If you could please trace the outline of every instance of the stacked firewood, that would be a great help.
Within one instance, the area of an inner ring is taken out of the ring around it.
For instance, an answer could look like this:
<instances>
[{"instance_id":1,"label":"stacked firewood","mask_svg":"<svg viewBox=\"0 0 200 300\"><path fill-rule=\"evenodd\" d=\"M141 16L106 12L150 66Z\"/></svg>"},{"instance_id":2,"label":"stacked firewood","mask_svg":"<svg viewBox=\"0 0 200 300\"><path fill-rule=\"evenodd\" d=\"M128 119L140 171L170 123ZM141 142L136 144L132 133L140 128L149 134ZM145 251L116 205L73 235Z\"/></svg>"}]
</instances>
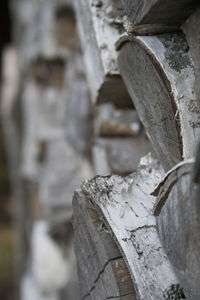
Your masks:
<instances>
[{"instance_id":1,"label":"stacked firewood","mask_svg":"<svg viewBox=\"0 0 200 300\"><path fill-rule=\"evenodd\" d=\"M200 137L199 72L199 26L200 14L198 10L200 6L197 1L164 1L160 0L144 1L133 0L111 1L77 0L75 5L80 38L86 67L86 72L93 103L99 106L96 120L97 132L93 151L96 175L117 174L110 176L98 176L84 182L74 196L74 216L75 242L79 273L82 299L200 299L199 281L200 263L198 235L200 231L199 204L197 200L199 188L199 161L193 162ZM151 153L144 157L145 151L149 149L146 140L144 145L145 134L147 135L152 147ZM127 89L132 101L132 107L128 96L120 94ZM122 79L125 84L125 89L119 84ZM138 167L138 158L141 159Z\"/></svg>"},{"instance_id":2,"label":"stacked firewood","mask_svg":"<svg viewBox=\"0 0 200 300\"><path fill-rule=\"evenodd\" d=\"M5 50L4 59L5 79L2 91L2 114L9 156L12 181L16 205L16 225L18 236L16 247L20 296L22 300L106 299L139 299L143 300L180 299L199 300L200 256L199 236L200 224L198 196L200 187L199 168L199 152L195 161L197 145L200 139L200 125L199 82L200 78L199 43L200 4L194 0L175 1L171 0L42 0L12 0L14 48ZM78 279L76 274L77 263Z\"/></svg>"}]
</instances>

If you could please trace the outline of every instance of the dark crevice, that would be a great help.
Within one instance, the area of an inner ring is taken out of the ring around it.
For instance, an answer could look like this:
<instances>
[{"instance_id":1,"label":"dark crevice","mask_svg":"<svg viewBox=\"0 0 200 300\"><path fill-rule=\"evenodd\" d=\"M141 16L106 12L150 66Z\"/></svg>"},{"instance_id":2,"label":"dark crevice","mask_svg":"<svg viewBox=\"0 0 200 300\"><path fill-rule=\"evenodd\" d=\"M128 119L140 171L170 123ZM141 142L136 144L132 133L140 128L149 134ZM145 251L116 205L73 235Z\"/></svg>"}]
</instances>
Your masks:
<instances>
[{"instance_id":1,"label":"dark crevice","mask_svg":"<svg viewBox=\"0 0 200 300\"><path fill-rule=\"evenodd\" d=\"M110 297L106 298L105 300L119 299L121 299L121 297L123 297L131 295L132 295L134 300L135 294L131 292L131 293L126 294L118 296Z\"/></svg>"},{"instance_id":2,"label":"dark crevice","mask_svg":"<svg viewBox=\"0 0 200 300\"><path fill-rule=\"evenodd\" d=\"M11 42L11 21L9 7L10 1L8 0L1 0L0 3L0 18L1 22L0 33L0 69L2 69L2 52L4 47Z\"/></svg>"},{"instance_id":3,"label":"dark crevice","mask_svg":"<svg viewBox=\"0 0 200 300\"><path fill-rule=\"evenodd\" d=\"M81 299L83 300L87 298L95 288L95 286L101 275L105 270L105 269L109 263L118 259L120 259L123 257L121 256L117 257L116 257L112 259L111 259L105 263L102 269L99 273L97 278L95 280L93 285L90 289L89 292Z\"/></svg>"}]
</instances>

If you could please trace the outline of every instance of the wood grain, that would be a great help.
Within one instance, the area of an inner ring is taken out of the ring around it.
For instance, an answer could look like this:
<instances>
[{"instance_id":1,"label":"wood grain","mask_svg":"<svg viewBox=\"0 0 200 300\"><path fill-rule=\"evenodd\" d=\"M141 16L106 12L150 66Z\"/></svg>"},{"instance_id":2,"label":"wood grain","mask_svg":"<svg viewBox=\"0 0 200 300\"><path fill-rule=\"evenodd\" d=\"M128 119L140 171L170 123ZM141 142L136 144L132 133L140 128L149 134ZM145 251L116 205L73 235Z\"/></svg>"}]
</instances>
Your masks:
<instances>
[{"instance_id":1,"label":"wood grain","mask_svg":"<svg viewBox=\"0 0 200 300\"><path fill-rule=\"evenodd\" d=\"M156 24L177 25L181 25L195 9L197 9L200 5L199 1L195 0L175 0L177 1L171 0L122 0L126 10L128 16L130 20L133 24Z\"/></svg>"},{"instance_id":2,"label":"wood grain","mask_svg":"<svg viewBox=\"0 0 200 300\"><path fill-rule=\"evenodd\" d=\"M160 213L157 218L157 227L159 236L162 243L184 290L185 295L187 299L199 300L200 296L199 280L200 276L200 250L199 235L200 229L199 204L199 198L200 186L198 182L194 182L191 177L194 162L190 161L180 164L170 172L156 190L158 204L162 202L162 207ZM199 159L198 161L198 170L199 168ZM166 199L163 204L164 197Z\"/></svg>"},{"instance_id":3,"label":"wood grain","mask_svg":"<svg viewBox=\"0 0 200 300\"><path fill-rule=\"evenodd\" d=\"M148 136L156 153L166 170L171 168L184 158L187 159L194 156L197 143L200 137L199 126L200 115L199 110L195 110L197 103L196 95L194 89L194 70L190 52L184 36L180 33L175 33L171 34L164 34L156 36L151 36L129 37L130 42L124 39L121 43L121 48L118 60L121 74L134 103L138 114L146 130ZM120 43L117 48L120 49Z\"/></svg>"}]
</instances>

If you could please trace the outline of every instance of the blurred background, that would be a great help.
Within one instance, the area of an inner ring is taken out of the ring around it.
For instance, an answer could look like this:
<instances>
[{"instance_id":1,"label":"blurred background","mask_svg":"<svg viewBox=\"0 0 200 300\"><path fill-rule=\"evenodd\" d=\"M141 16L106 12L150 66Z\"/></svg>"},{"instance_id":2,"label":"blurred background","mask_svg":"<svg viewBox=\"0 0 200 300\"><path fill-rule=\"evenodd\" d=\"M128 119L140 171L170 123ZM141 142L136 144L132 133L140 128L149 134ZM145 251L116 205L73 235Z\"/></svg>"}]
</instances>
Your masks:
<instances>
[{"instance_id":1,"label":"blurred background","mask_svg":"<svg viewBox=\"0 0 200 300\"><path fill-rule=\"evenodd\" d=\"M13 224L13 200L11 194L11 190L9 177L8 158L6 154L5 139L3 132L3 125L1 119L0 126L0 299L6 299L4 300L14 299L15 288L14 279L14 234L15 234ZM0 3L0 16L1 20L0 39L0 77L2 83L2 57L3 49L11 43L11 24L9 6L9 0L2 0Z\"/></svg>"},{"instance_id":2,"label":"blurred background","mask_svg":"<svg viewBox=\"0 0 200 300\"><path fill-rule=\"evenodd\" d=\"M72 202L73 192L83 179L92 173L89 162L89 156L85 138L88 131L87 124L81 127L76 124L89 118L89 100L85 86L85 80L76 31L74 12L70 1L22 0L1 0L1 19L0 49L1 63L0 68L1 76L0 85L1 91L0 112L1 116L0 131L0 276L0 299L40 300L79 299L79 292L75 258L72 241L73 237L73 232L71 220L72 214ZM76 107L69 101L73 95L74 101L80 101L80 92L86 97L77 113L77 118L71 130L67 130L69 117ZM67 84L70 79L81 85L77 95L73 85ZM80 135L79 142L74 141L76 135ZM68 69L68 65L74 66Z\"/></svg>"}]
</instances>

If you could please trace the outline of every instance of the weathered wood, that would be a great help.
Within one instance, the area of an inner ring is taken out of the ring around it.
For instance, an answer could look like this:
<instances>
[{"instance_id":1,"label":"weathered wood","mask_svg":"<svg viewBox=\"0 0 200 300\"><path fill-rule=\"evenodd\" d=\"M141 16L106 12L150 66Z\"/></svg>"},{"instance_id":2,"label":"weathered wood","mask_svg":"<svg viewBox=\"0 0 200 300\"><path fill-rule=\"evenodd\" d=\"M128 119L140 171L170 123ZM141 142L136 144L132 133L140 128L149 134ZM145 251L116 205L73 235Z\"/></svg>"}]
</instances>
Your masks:
<instances>
[{"instance_id":1,"label":"weathered wood","mask_svg":"<svg viewBox=\"0 0 200 300\"><path fill-rule=\"evenodd\" d=\"M142 159L140 166L137 171L128 177L124 178L117 176L108 176L110 177L96 176L93 180L82 183L82 191L85 195L103 214L108 225L111 231L114 235L117 243L129 268L134 284L137 299L174 299L172 298L181 299L177 294L182 290L174 273L167 257L162 247L155 227L156 223L155 217L151 214L155 200L150 194L155 186L161 179L163 172L158 163L149 156L146 157ZM167 296L171 293L171 298Z\"/></svg>"},{"instance_id":2,"label":"weathered wood","mask_svg":"<svg viewBox=\"0 0 200 300\"><path fill-rule=\"evenodd\" d=\"M120 36L124 31L122 21L120 18L113 17L113 1L108 0L104 2L103 1L85 0L75 0L75 7L80 38L85 61L87 78L92 97L93 103L112 102L119 106L132 106L132 102L120 77L117 62L117 55L115 49L115 43Z\"/></svg>"},{"instance_id":3,"label":"weathered wood","mask_svg":"<svg viewBox=\"0 0 200 300\"><path fill-rule=\"evenodd\" d=\"M59 139L48 142L48 149L47 153L46 158L41 167L38 180L39 188L39 194L40 200L44 207L46 217L53 222L58 222L65 221L70 219L72 214L72 197L74 191L83 180L89 177L90 179L93 174L89 163L80 158L74 149L67 140Z\"/></svg>"},{"instance_id":4,"label":"weathered wood","mask_svg":"<svg viewBox=\"0 0 200 300\"><path fill-rule=\"evenodd\" d=\"M65 119L63 125L66 131L67 135L69 141L77 151L88 157L91 150L91 146L93 137L93 108L91 104L86 78L84 70L84 66L82 57L79 52L77 53L75 52L73 56L68 60L67 65L67 73L65 83L66 106L65 111Z\"/></svg>"},{"instance_id":5,"label":"weathered wood","mask_svg":"<svg viewBox=\"0 0 200 300\"><path fill-rule=\"evenodd\" d=\"M145 155L152 150L150 143L144 133L141 123L135 110L133 109L116 109L111 103L101 105L96 108L94 124L96 137L94 142L93 151L93 162L96 174L100 175L117 174L123 176L127 175L136 170L141 157Z\"/></svg>"},{"instance_id":6,"label":"weathered wood","mask_svg":"<svg viewBox=\"0 0 200 300\"><path fill-rule=\"evenodd\" d=\"M159 24L148 24L138 25L134 25L128 21L127 20L127 25L125 22L125 24L127 28L127 32L136 35L156 35L166 33L175 32L180 31L180 27L176 26L163 25Z\"/></svg>"},{"instance_id":7,"label":"weathered wood","mask_svg":"<svg viewBox=\"0 0 200 300\"><path fill-rule=\"evenodd\" d=\"M18 38L21 42L21 50L22 68L26 68L31 61L39 57L53 58L58 57L67 58L73 50L77 42L76 33L75 18L70 1L59 1L55 0L51 1L46 0L35 3L32 1L27 1L27 5L23 5L19 0L15 8L19 11L20 20L16 20L20 23L16 33Z\"/></svg>"},{"instance_id":8,"label":"weathered wood","mask_svg":"<svg viewBox=\"0 0 200 300\"><path fill-rule=\"evenodd\" d=\"M184 290L185 295L187 299L199 300L200 296L199 280L200 276L200 249L199 236L200 228L199 205L199 193L200 189L199 182L195 182L193 177L191 182L191 173L194 162L190 161L187 161L178 165L169 172L153 194L157 195L157 205L155 211L156 215L160 215L157 218L157 227L159 236L162 243ZM199 169L199 160L197 168Z\"/></svg>"},{"instance_id":9,"label":"weathered wood","mask_svg":"<svg viewBox=\"0 0 200 300\"><path fill-rule=\"evenodd\" d=\"M192 57L194 63L195 77L195 90L197 94L198 101L198 105L200 108L200 89L199 85L200 79L200 28L200 10L198 10L192 14L186 21L183 25L182 28L186 36L187 41L189 45ZM199 108L196 108L196 111L199 111Z\"/></svg>"},{"instance_id":10,"label":"weathered wood","mask_svg":"<svg viewBox=\"0 0 200 300\"><path fill-rule=\"evenodd\" d=\"M192 158L189 160L181 162L178 164L176 166L166 173L164 179L163 179L152 193L153 196L157 196L157 198L154 207L154 214L155 216L159 216L160 212L161 212L162 208L167 200L168 195L172 188L176 183L180 177L189 174L191 170L191 166L195 160Z\"/></svg>"},{"instance_id":11,"label":"weathered wood","mask_svg":"<svg viewBox=\"0 0 200 300\"><path fill-rule=\"evenodd\" d=\"M147 138L147 137L142 134L134 138L117 137L113 138L100 138L96 139L95 146L93 153L93 158L96 174L100 175L117 174L122 176L126 176L136 170L142 155L143 156L146 155L152 150L150 143Z\"/></svg>"},{"instance_id":12,"label":"weathered wood","mask_svg":"<svg viewBox=\"0 0 200 300\"><path fill-rule=\"evenodd\" d=\"M64 84L65 67L66 63L64 59L58 57L52 58L51 59L38 57L33 61L31 63L28 71L32 77L40 86L46 87L50 86L56 88L63 88Z\"/></svg>"},{"instance_id":13,"label":"weathered wood","mask_svg":"<svg viewBox=\"0 0 200 300\"><path fill-rule=\"evenodd\" d=\"M197 142L200 137L199 125L200 113L197 107L197 102L194 90L194 70L189 50L184 36L180 33L176 33L154 36L130 37L131 41L122 40L121 45L118 44L118 50L121 46L119 57L119 64L120 70L129 92L133 100L139 116L146 130L148 136L156 153L166 170L171 168L183 158L187 159L193 156L195 152Z\"/></svg>"},{"instance_id":14,"label":"weathered wood","mask_svg":"<svg viewBox=\"0 0 200 300\"><path fill-rule=\"evenodd\" d=\"M189 16L196 9L200 6L199 0L175 0L177 1L171 0L122 0L126 10L128 16L130 20L133 24L159 24L164 25L162 24L171 25L181 25Z\"/></svg>"},{"instance_id":15,"label":"weathered wood","mask_svg":"<svg viewBox=\"0 0 200 300\"><path fill-rule=\"evenodd\" d=\"M96 175L107 175L112 173L109 165L107 155L106 150L104 146L105 145L100 145L100 144L96 142L93 146L92 149L92 154L93 164L94 170Z\"/></svg>"},{"instance_id":16,"label":"weathered wood","mask_svg":"<svg viewBox=\"0 0 200 300\"><path fill-rule=\"evenodd\" d=\"M137 114L135 110L133 109L117 109L111 104L104 104L104 105L97 106L95 115L96 115L94 122L95 128L95 133L100 136L105 137L117 137L121 136L126 137L134 137L138 136L141 132L142 130L142 126Z\"/></svg>"},{"instance_id":17,"label":"weathered wood","mask_svg":"<svg viewBox=\"0 0 200 300\"><path fill-rule=\"evenodd\" d=\"M38 85L33 78L28 78L24 82L25 86L22 92L23 116L24 127L22 149L22 161L21 165L22 175L30 180L38 180L39 165L40 164L45 151L46 146L49 140L64 139L63 121L65 117L65 103L64 90L59 88Z\"/></svg>"},{"instance_id":18,"label":"weathered wood","mask_svg":"<svg viewBox=\"0 0 200 300\"><path fill-rule=\"evenodd\" d=\"M78 261L79 274L82 299L111 299L115 298L126 299L135 299L133 285L129 272L120 253L118 248L112 238L101 217L91 205L91 204L80 192L76 192L73 200L74 213L73 220L75 236L75 249Z\"/></svg>"}]
</instances>

